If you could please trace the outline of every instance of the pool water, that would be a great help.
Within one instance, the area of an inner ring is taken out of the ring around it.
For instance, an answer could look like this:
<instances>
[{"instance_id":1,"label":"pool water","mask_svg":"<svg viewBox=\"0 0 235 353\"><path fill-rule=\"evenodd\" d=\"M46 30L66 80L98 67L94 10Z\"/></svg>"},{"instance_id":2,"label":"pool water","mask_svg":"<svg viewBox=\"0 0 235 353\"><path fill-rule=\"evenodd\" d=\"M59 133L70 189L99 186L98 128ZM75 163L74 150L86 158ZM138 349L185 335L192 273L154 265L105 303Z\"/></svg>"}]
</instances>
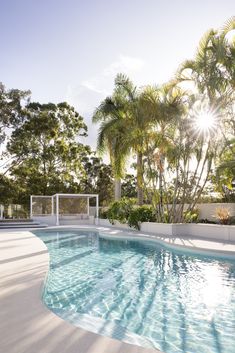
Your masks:
<instances>
[{"instance_id":1,"label":"pool water","mask_svg":"<svg viewBox=\"0 0 235 353\"><path fill-rule=\"evenodd\" d=\"M183 254L168 250L154 242L150 242L139 240L109 239L93 230L64 230L58 231L44 230L34 232L45 242L50 254L50 269L44 290L43 299L46 305L57 314L76 325L81 326L95 332L147 347L155 347L166 353L235 353L235 261L223 259L219 260L204 256Z\"/></svg>"}]
</instances>

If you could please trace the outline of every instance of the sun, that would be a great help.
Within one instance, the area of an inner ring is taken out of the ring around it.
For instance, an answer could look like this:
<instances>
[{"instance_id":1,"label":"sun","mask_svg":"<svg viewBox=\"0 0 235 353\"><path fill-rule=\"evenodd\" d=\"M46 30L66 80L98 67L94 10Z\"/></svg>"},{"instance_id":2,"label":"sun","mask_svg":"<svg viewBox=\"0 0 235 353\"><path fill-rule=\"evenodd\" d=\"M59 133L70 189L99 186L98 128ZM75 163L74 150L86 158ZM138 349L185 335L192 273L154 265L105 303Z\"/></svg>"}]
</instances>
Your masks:
<instances>
[{"instance_id":1,"label":"sun","mask_svg":"<svg viewBox=\"0 0 235 353\"><path fill-rule=\"evenodd\" d=\"M204 106L200 109L194 110L191 115L193 125L192 125L194 132L198 135L203 135L209 137L213 135L216 131L218 126L218 116L217 111L209 109L206 109Z\"/></svg>"},{"instance_id":2,"label":"sun","mask_svg":"<svg viewBox=\"0 0 235 353\"><path fill-rule=\"evenodd\" d=\"M200 112L196 117L195 121L196 127L199 131L204 132L209 132L212 130L214 130L217 124L216 123L216 116L211 112Z\"/></svg>"}]
</instances>

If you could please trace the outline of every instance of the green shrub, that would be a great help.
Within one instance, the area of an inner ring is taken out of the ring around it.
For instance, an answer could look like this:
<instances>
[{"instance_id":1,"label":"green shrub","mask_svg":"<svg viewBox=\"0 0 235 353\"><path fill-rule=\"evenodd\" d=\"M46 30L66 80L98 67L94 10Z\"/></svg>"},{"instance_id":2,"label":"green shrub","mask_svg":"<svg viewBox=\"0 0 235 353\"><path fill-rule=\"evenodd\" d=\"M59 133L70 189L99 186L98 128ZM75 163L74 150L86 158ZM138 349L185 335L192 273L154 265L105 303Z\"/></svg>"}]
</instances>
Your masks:
<instances>
[{"instance_id":1,"label":"green shrub","mask_svg":"<svg viewBox=\"0 0 235 353\"><path fill-rule=\"evenodd\" d=\"M102 218L109 218L110 223L114 224L115 219L121 223L127 223L131 227L136 229L140 229L140 224L143 222L152 222L156 221L155 213L153 207L145 205L143 206L136 206L136 199L128 198L123 197L121 200L113 202L108 209L102 209L100 214Z\"/></svg>"},{"instance_id":2,"label":"green shrub","mask_svg":"<svg viewBox=\"0 0 235 353\"><path fill-rule=\"evenodd\" d=\"M156 219L154 211L152 206L142 205L144 206L138 206L132 209L129 214L128 220L128 224L129 226L139 230L140 228L140 224L143 222L152 222L156 221Z\"/></svg>"},{"instance_id":3,"label":"green shrub","mask_svg":"<svg viewBox=\"0 0 235 353\"><path fill-rule=\"evenodd\" d=\"M117 220L121 223L127 223L130 213L133 209L135 204L136 204L136 200L134 199L126 198L122 198L122 199L118 201L114 201L109 208L107 212L107 218L109 219L110 223L114 224L114 221Z\"/></svg>"},{"instance_id":4,"label":"green shrub","mask_svg":"<svg viewBox=\"0 0 235 353\"><path fill-rule=\"evenodd\" d=\"M184 221L187 223L196 223L198 221L199 217L199 211L198 209L194 209L191 211L184 212Z\"/></svg>"},{"instance_id":5,"label":"green shrub","mask_svg":"<svg viewBox=\"0 0 235 353\"><path fill-rule=\"evenodd\" d=\"M100 218L104 219L108 219L108 209L106 208L102 208L100 211L100 215L99 213L100 217Z\"/></svg>"}]
</instances>

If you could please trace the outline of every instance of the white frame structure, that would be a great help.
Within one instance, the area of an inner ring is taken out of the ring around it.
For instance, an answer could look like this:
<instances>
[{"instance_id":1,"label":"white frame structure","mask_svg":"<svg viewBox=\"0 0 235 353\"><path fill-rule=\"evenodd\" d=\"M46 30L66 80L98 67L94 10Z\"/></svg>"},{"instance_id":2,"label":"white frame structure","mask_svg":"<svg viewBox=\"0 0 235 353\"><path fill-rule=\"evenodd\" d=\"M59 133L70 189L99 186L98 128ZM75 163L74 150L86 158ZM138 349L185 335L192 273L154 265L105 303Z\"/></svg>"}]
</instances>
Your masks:
<instances>
[{"instance_id":1,"label":"white frame structure","mask_svg":"<svg viewBox=\"0 0 235 353\"><path fill-rule=\"evenodd\" d=\"M91 197L96 199L96 208L95 217L98 221L99 217L99 195L97 194L71 194L57 193L59 194L51 195L31 195L30 198L30 218L48 216L55 217L55 225L59 226L60 225L60 221L59 206L60 197L69 198L87 198L87 214L89 218L90 201ZM34 214L33 209L33 200L34 198L38 198L51 199L51 214L48 213L43 215L41 214ZM54 199L55 201L55 210L54 207Z\"/></svg>"}]
</instances>

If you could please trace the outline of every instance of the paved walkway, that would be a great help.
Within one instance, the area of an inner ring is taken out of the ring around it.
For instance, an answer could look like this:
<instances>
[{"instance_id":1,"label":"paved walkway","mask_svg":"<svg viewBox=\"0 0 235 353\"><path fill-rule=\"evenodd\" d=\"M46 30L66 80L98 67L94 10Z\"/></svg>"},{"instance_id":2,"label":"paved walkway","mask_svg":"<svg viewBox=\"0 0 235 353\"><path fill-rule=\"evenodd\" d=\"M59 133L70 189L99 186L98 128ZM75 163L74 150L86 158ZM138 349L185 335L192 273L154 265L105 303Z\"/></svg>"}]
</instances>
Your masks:
<instances>
[{"instance_id":1,"label":"paved walkway","mask_svg":"<svg viewBox=\"0 0 235 353\"><path fill-rule=\"evenodd\" d=\"M44 306L41 300L41 293L48 268L49 255L45 246L41 240L28 231L21 230L7 231L0 231L0 352L3 353L154 353L158 352L157 350L147 349L129 344L93 333L77 328L56 316Z\"/></svg>"}]
</instances>

